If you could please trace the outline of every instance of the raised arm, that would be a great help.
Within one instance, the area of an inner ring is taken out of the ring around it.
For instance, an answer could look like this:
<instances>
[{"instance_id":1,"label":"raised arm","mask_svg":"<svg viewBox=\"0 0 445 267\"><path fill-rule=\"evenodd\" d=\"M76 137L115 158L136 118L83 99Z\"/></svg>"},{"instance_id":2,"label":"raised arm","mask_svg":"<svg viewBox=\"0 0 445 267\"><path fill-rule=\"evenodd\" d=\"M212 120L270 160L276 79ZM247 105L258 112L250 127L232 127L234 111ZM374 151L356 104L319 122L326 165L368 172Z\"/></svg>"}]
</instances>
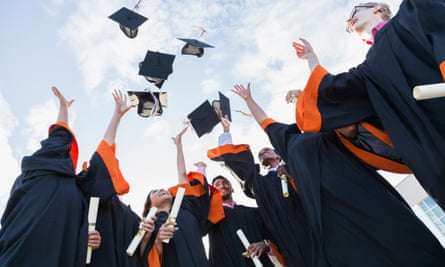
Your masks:
<instances>
[{"instance_id":1,"label":"raised arm","mask_svg":"<svg viewBox=\"0 0 445 267\"><path fill-rule=\"evenodd\" d=\"M68 126L68 110L71 105L74 101L74 100L67 101L66 99L61 93L58 89L58 88L54 86L53 85L52 90L54 94L59 100L60 105L59 106L59 111L57 119L57 122L61 122L67 124Z\"/></svg>"},{"instance_id":2,"label":"raised arm","mask_svg":"<svg viewBox=\"0 0 445 267\"><path fill-rule=\"evenodd\" d=\"M294 48L299 59L305 59L308 61L308 65L311 72L312 72L315 67L319 64L319 60L313 49L311 45L308 41L303 38L300 38L301 43L295 42L291 43Z\"/></svg>"},{"instance_id":3,"label":"raised arm","mask_svg":"<svg viewBox=\"0 0 445 267\"><path fill-rule=\"evenodd\" d=\"M111 146L115 141L117 130L118 127L121 119L125 113L133 107L135 106L131 105L127 105L127 96L119 90L114 90L112 94L115 101L115 110L113 114L112 118L108 126L104 135L104 139L107 143L107 144Z\"/></svg>"},{"instance_id":4,"label":"raised arm","mask_svg":"<svg viewBox=\"0 0 445 267\"><path fill-rule=\"evenodd\" d=\"M250 86L250 81L245 88L243 85L234 85L234 89L230 90L233 92L238 95L245 100L246 103L250 111L259 125L262 121L267 118L267 114L264 111L255 101L252 97L251 95Z\"/></svg>"},{"instance_id":5,"label":"raised arm","mask_svg":"<svg viewBox=\"0 0 445 267\"><path fill-rule=\"evenodd\" d=\"M185 161L182 144L182 138L183 134L187 131L188 127L188 125L186 125L176 137L172 137L172 139L176 146L177 152L177 162L178 182L179 184L186 183L188 183L187 174L185 166Z\"/></svg>"}]
</instances>

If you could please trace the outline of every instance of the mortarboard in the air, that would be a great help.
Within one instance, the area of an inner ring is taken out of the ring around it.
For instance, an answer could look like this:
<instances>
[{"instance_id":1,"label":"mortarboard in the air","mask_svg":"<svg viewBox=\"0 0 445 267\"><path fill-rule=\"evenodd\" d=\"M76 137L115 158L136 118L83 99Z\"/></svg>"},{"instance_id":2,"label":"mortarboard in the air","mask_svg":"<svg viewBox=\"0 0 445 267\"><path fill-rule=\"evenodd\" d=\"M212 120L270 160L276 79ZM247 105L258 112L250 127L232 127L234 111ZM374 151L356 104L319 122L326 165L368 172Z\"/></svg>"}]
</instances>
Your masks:
<instances>
[{"instance_id":1,"label":"mortarboard in the air","mask_svg":"<svg viewBox=\"0 0 445 267\"><path fill-rule=\"evenodd\" d=\"M187 55L195 55L199 57L203 56L204 52L204 48L214 48L214 46L208 44L198 40L194 39L180 38L176 38L186 43L182 49L180 54Z\"/></svg>"},{"instance_id":2,"label":"mortarboard in the air","mask_svg":"<svg viewBox=\"0 0 445 267\"><path fill-rule=\"evenodd\" d=\"M196 132L199 138L205 134L210 133L213 129L220 121L215 110L209 102L210 101L206 100L198 107L194 110L187 116L192 126Z\"/></svg>"},{"instance_id":3,"label":"mortarboard in the air","mask_svg":"<svg viewBox=\"0 0 445 267\"><path fill-rule=\"evenodd\" d=\"M173 71L173 63L176 55L167 54L158 52L155 52L148 50L145 57L144 61L139 63L139 74L145 77L150 83L154 83L156 87L161 88L164 82Z\"/></svg>"},{"instance_id":4,"label":"mortarboard in the air","mask_svg":"<svg viewBox=\"0 0 445 267\"><path fill-rule=\"evenodd\" d=\"M216 111L221 111L221 114L224 118L227 114L229 121L232 121L231 114L230 103L229 98L228 98L223 94L221 92L217 92L219 93L219 100L214 100L212 101L212 105Z\"/></svg>"},{"instance_id":5,"label":"mortarboard in the air","mask_svg":"<svg viewBox=\"0 0 445 267\"><path fill-rule=\"evenodd\" d=\"M131 38L135 38L137 35L138 31L138 27L148 19L148 18L145 17L131 10L124 7L123 7L108 17L111 19L119 23L121 29L127 37Z\"/></svg>"},{"instance_id":6,"label":"mortarboard in the air","mask_svg":"<svg viewBox=\"0 0 445 267\"><path fill-rule=\"evenodd\" d=\"M137 112L140 116L145 118L148 117L161 116L163 112L163 107L167 107L168 103L167 97L167 93L165 92L138 91L127 91L131 104L137 106Z\"/></svg>"}]
</instances>

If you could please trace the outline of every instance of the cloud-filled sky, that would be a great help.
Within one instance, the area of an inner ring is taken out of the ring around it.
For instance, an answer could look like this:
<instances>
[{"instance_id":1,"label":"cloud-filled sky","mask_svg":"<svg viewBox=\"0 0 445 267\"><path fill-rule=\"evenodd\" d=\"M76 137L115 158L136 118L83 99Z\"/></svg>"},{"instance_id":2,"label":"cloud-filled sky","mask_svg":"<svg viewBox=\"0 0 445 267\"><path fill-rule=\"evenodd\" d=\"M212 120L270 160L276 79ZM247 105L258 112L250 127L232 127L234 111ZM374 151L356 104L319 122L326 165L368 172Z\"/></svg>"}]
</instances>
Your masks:
<instances>
[{"instance_id":1,"label":"cloud-filled sky","mask_svg":"<svg viewBox=\"0 0 445 267\"><path fill-rule=\"evenodd\" d=\"M136 11L149 19L139 27L138 36L134 39L126 38L117 24L107 17L123 6L132 9L138 1L106 0L33 0L28 2L12 1L0 3L2 32L0 72L0 159L2 170L0 197L0 211L4 209L12 182L20 172L20 159L39 148L39 141L46 137L48 126L55 121L58 105L50 89L55 84L66 97L76 100L70 110L70 123L78 139L80 151L79 162L88 160L101 140L113 111L114 105L111 93L113 89L128 90L159 90L138 74L138 66L148 50L176 54L172 73L161 89L168 93L168 106L160 118L140 118L133 109L122 119L117 138L117 153L123 174L131 185L130 192L122 198L139 214L148 191L155 188L174 186L176 179L176 159L175 148L170 138L180 131L187 115L204 101L217 99L219 90L230 98L232 110L248 111L245 103L230 91L234 84L252 83L252 94L268 115L279 121L290 123L294 121L294 104L284 104L286 90L304 87L309 71L306 62L297 58L290 43L303 36L311 42L322 64L333 73L344 71L362 61L368 47L355 36L345 31L345 21L351 10L359 1L304 0L296 1L245 0L211 1L198 0L178 1L142 0ZM219 174L231 176L221 165L206 159L206 150L217 145L217 137L223 130L218 124L211 134L198 138L195 132L188 130L183 140L187 169L193 170L193 163L201 160L207 162L209 179ZM233 111L231 129L234 143L249 143L255 155L263 146L269 146L266 136L252 118ZM177 37L199 38L199 26L208 30L200 39L216 47L205 50L204 56L200 58L179 54L183 44ZM241 204L254 205L253 201L246 199L237 185L234 196ZM399 0L388 1L394 11L398 9Z\"/></svg>"}]
</instances>

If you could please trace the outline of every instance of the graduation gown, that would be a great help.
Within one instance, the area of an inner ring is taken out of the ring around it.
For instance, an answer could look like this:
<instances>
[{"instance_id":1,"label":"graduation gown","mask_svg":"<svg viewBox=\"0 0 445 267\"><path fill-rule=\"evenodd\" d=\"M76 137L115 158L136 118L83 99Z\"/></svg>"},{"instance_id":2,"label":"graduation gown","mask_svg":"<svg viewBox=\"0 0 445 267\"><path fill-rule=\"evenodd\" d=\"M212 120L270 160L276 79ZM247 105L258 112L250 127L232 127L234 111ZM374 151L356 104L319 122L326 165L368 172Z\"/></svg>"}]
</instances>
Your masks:
<instances>
[{"instance_id":1,"label":"graduation gown","mask_svg":"<svg viewBox=\"0 0 445 267\"><path fill-rule=\"evenodd\" d=\"M287 163L291 174L295 179L303 205L309 217L314 253L318 255L315 266L441 266L445 261L445 250L434 236L416 216L405 201L391 185L371 167L351 153L342 143L335 132L311 133L300 134L295 125L287 125L268 120L263 126L273 146Z\"/></svg>"},{"instance_id":2,"label":"graduation gown","mask_svg":"<svg viewBox=\"0 0 445 267\"><path fill-rule=\"evenodd\" d=\"M235 205L233 208L224 206L225 219L216 224L211 226L208 234L209 240L209 259L211 267L251 267L255 266L252 260L243 256L242 253L246 251L236 232L238 229L242 229L250 243L258 242L267 238L267 235L257 208L249 207L241 205ZM270 261L266 253L263 253L260 259L264 267L265 266L274 266Z\"/></svg>"},{"instance_id":3,"label":"graduation gown","mask_svg":"<svg viewBox=\"0 0 445 267\"><path fill-rule=\"evenodd\" d=\"M404 0L400 6L398 13L376 34L374 44L370 49L363 63L347 72L332 76L322 66L317 66L312 73L307 85L297 103L296 117L299 127L304 131L322 131L342 127L375 116L379 118L383 127L392 140L395 148L405 163L414 173L419 182L444 210L445 208L445 115L445 97L416 101L412 95L413 86L445 82L445 2L438 0Z\"/></svg>"},{"instance_id":4,"label":"graduation gown","mask_svg":"<svg viewBox=\"0 0 445 267\"><path fill-rule=\"evenodd\" d=\"M176 219L176 223L179 228L174 234L173 238L167 243L163 243L163 251L161 257L153 244L159 228L168 218L168 214L162 213L157 214L156 228L147 246L147 256L148 266L153 267L186 267L195 266L210 267L202 240L202 238L206 233L208 220L215 223L224 218L224 213L220 194L214 194L210 192L206 179L201 173L195 172L188 173L189 184L180 184L169 189L170 193L175 197L178 187L184 187L186 190Z\"/></svg>"},{"instance_id":5,"label":"graduation gown","mask_svg":"<svg viewBox=\"0 0 445 267\"><path fill-rule=\"evenodd\" d=\"M12 188L10 197L1 220L2 227L0 231L0 266L6 267L11 266L69 266L76 267L85 265L87 242L87 230L86 205L82 193L76 184L75 177L75 167L77 159L77 143L74 136L70 131L68 125L62 123L58 123L50 127L48 139L41 141L41 148L33 154L22 159L22 172Z\"/></svg>"},{"instance_id":6,"label":"graduation gown","mask_svg":"<svg viewBox=\"0 0 445 267\"><path fill-rule=\"evenodd\" d=\"M141 220L137 214L133 212L129 206L120 201L119 195L129 192L129 186L120 171L119 163L115 156L116 145L109 146L105 141L102 141L90 160L88 169L85 165L83 170L78 176L78 182L88 201L90 196L95 196L100 198L96 224L96 230L101 234L101 245L98 249L93 250L91 262L88 266L130 267L139 267L142 263L142 259L139 252L130 257L126 254L126 250L132 239L139 229L139 224Z\"/></svg>"},{"instance_id":7,"label":"graduation gown","mask_svg":"<svg viewBox=\"0 0 445 267\"><path fill-rule=\"evenodd\" d=\"M218 161L223 161L240 179L244 181L244 190L246 194L255 198L261 218L265 225L273 243L278 247L277 257L288 266L310 266L312 261L309 230L308 222L299 197L294 187L289 186L289 197L285 199L282 195L281 181L275 170L261 176L252 154L248 145L239 145L227 144L208 150L208 157L213 160Z\"/></svg>"}]
</instances>

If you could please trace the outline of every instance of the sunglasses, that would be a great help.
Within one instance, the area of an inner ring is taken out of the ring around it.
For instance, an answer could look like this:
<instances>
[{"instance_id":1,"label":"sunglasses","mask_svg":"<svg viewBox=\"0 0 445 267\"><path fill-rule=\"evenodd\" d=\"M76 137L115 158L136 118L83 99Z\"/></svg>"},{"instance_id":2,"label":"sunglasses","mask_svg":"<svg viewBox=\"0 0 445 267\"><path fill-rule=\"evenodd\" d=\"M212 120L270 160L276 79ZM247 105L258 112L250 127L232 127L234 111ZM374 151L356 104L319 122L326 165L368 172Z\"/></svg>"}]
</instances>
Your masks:
<instances>
[{"instance_id":1,"label":"sunglasses","mask_svg":"<svg viewBox=\"0 0 445 267\"><path fill-rule=\"evenodd\" d=\"M350 33L351 32L352 32L350 28L350 23L358 11L365 9L372 8L376 6L375 4L360 4L355 6L354 6L349 17L346 21L346 31Z\"/></svg>"}]
</instances>

